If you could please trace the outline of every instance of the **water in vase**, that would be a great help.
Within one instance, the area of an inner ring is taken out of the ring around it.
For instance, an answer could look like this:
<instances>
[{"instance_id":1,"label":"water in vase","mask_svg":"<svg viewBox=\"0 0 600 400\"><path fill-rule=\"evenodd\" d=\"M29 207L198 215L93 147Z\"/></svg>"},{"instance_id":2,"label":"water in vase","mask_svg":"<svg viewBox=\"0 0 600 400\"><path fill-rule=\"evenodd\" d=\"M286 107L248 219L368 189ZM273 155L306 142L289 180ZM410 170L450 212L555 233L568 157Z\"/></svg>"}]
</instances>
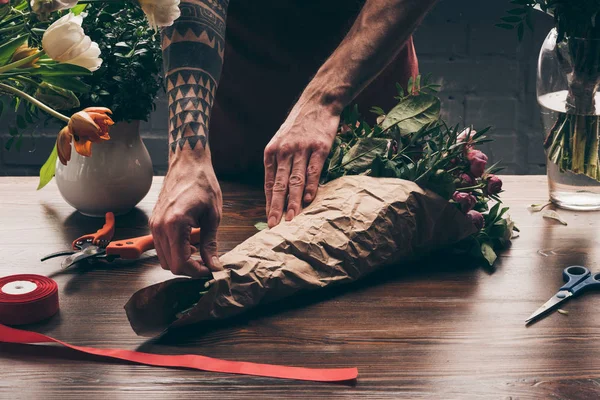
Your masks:
<instances>
[{"instance_id":1,"label":"water in vase","mask_svg":"<svg viewBox=\"0 0 600 400\"><path fill-rule=\"evenodd\" d=\"M538 98L541 109L545 143L550 200L562 208L577 210L600 210L600 167L598 149L598 139L600 128L600 94L596 94L596 115L574 115L566 112L566 106L567 90L544 94Z\"/></svg>"}]
</instances>

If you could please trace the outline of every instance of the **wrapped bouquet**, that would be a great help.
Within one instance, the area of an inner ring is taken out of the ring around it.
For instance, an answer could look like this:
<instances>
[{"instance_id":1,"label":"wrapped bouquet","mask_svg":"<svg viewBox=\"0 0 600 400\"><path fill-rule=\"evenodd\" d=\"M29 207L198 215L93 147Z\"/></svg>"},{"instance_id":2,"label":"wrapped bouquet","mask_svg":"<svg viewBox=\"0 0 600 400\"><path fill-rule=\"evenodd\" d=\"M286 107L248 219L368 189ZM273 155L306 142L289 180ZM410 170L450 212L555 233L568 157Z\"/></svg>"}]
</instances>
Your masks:
<instances>
[{"instance_id":1,"label":"wrapped bouquet","mask_svg":"<svg viewBox=\"0 0 600 400\"><path fill-rule=\"evenodd\" d=\"M409 82L407 94L399 86L398 105L388 112L374 108L379 117L372 128L353 108L344 113L336 141L324 168L321 186L313 203L294 219L269 230L263 230L239 245L220 259L226 268L214 274L212 281L177 278L145 288L135 293L125 307L133 329L140 335L154 335L170 327L179 327L203 321L227 318L255 307L302 292L353 282L383 267L401 268L419 255L441 249L458 250L490 267L496 259L496 252L510 241L514 227L499 200L502 182L493 173L497 170L494 166L487 168L487 157L474 147L485 140L486 129L476 132L470 128L460 131L458 126L448 127L440 118L440 101L435 94L436 86L417 78ZM489 209L489 201L497 203Z\"/></svg>"}]
</instances>

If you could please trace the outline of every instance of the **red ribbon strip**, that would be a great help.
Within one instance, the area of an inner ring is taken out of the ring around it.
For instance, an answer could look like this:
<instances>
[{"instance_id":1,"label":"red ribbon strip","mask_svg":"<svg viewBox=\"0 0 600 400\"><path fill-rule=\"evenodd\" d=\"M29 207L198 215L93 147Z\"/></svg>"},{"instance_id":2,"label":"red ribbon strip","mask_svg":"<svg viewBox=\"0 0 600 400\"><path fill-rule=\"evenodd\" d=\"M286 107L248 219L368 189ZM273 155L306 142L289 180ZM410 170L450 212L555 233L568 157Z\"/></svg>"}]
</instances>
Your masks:
<instances>
[{"instance_id":1,"label":"red ribbon strip","mask_svg":"<svg viewBox=\"0 0 600 400\"><path fill-rule=\"evenodd\" d=\"M145 353L121 349L99 349L72 345L39 333L13 328L0 324L0 342L26 344L54 342L77 351L102 357L118 359L151 366L188 368L206 371L299 380L325 382L336 382L352 380L357 378L358 374L357 368L324 369L315 369L252 363L248 362L232 361L223 360L197 355L188 354L184 355L161 355Z\"/></svg>"}]
</instances>

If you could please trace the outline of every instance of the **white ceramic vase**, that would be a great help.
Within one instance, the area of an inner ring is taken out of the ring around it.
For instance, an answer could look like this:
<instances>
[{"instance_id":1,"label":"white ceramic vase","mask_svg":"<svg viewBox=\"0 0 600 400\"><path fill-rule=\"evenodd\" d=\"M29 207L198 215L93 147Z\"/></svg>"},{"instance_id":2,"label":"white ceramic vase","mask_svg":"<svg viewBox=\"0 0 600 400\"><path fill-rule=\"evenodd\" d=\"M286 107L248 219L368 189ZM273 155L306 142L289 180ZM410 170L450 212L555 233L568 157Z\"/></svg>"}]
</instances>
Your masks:
<instances>
[{"instance_id":1,"label":"white ceramic vase","mask_svg":"<svg viewBox=\"0 0 600 400\"><path fill-rule=\"evenodd\" d=\"M79 155L73 147L71 159L66 166L57 161L55 177L58 188L65 201L86 216L103 217L109 210L117 215L126 213L135 207L147 194L151 186L153 174L152 160L139 134L140 121L134 121L130 123L120 122L114 125L110 131L110 140L92 145L92 157L84 157Z\"/></svg>"}]
</instances>

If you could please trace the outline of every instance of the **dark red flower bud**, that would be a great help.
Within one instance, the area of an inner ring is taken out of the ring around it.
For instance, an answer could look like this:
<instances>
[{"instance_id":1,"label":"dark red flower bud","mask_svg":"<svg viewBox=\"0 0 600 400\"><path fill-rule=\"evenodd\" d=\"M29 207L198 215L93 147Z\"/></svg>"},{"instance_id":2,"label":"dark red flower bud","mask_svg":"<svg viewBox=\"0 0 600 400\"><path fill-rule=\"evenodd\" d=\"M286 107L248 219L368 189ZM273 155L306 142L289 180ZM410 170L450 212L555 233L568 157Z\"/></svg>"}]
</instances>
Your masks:
<instances>
[{"instance_id":1,"label":"dark red flower bud","mask_svg":"<svg viewBox=\"0 0 600 400\"><path fill-rule=\"evenodd\" d=\"M468 193L464 192L460 192L456 191L453 195L452 199L460 205L462 212L466 213L473 209L477 201L475 197Z\"/></svg>"},{"instance_id":2,"label":"dark red flower bud","mask_svg":"<svg viewBox=\"0 0 600 400\"><path fill-rule=\"evenodd\" d=\"M495 175L490 175L487 177L486 192L489 196L490 195L498 194L502 189L502 182L500 178Z\"/></svg>"},{"instance_id":3,"label":"dark red flower bud","mask_svg":"<svg viewBox=\"0 0 600 400\"><path fill-rule=\"evenodd\" d=\"M474 210L470 210L466 215L469 220L475 225L476 229L480 230L484 228L485 223L484 218L482 214Z\"/></svg>"}]
</instances>

